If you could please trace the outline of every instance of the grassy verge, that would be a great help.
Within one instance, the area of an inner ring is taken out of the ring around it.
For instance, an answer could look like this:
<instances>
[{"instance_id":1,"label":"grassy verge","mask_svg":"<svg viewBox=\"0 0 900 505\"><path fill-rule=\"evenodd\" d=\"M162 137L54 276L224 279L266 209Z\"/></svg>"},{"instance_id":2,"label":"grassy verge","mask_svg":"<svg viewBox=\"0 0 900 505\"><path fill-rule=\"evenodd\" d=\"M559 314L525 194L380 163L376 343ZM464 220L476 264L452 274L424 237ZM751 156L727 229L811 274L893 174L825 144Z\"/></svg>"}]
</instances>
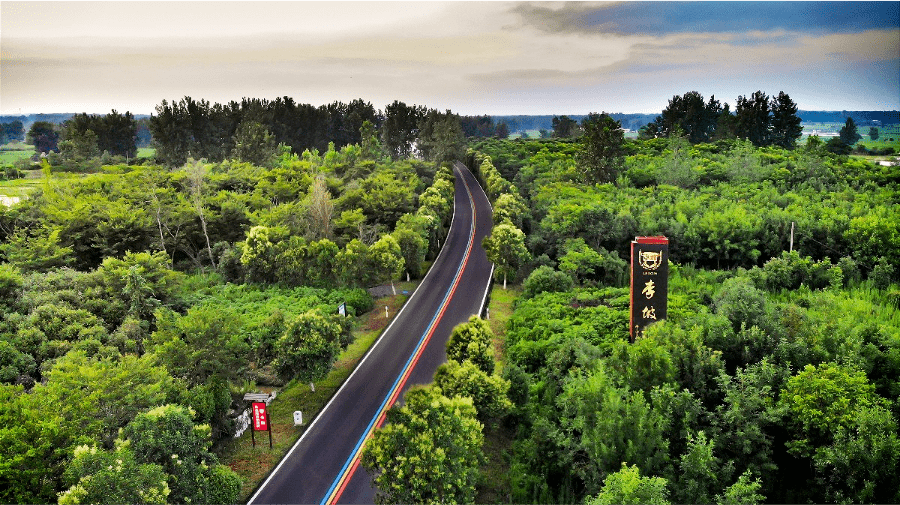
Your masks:
<instances>
[{"instance_id":1,"label":"grassy verge","mask_svg":"<svg viewBox=\"0 0 900 505\"><path fill-rule=\"evenodd\" d=\"M329 375L315 385L315 392L310 391L309 384L289 383L272 402L267 409L271 420L273 448L269 449L268 434L264 432L256 433L256 447L252 446L250 433L246 432L242 437L223 442L216 449L222 463L229 465L243 480L240 501L245 502L308 427L312 421L343 383L390 321L385 318L384 306L388 305L390 317L394 317L410 295L399 294L376 300L374 309L358 318L354 332L355 339L341 354ZM411 294L417 283L398 283L397 292L407 291ZM303 425L295 427L293 423L293 412L298 410L303 413Z\"/></svg>"},{"instance_id":2,"label":"grassy verge","mask_svg":"<svg viewBox=\"0 0 900 505\"><path fill-rule=\"evenodd\" d=\"M484 432L485 437L483 450L487 460L481 468L481 473L476 491L475 503L509 503L511 499L510 465L512 444L514 436L514 430L501 421L486 425ZM513 312L513 302L521 292L520 286L511 286L505 290L495 285L490 296L490 315L489 324L494 334L494 344L495 356L498 363L498 370L502 370L505 363L505 332L507 323Z\"/></svg>"}]
</instances>

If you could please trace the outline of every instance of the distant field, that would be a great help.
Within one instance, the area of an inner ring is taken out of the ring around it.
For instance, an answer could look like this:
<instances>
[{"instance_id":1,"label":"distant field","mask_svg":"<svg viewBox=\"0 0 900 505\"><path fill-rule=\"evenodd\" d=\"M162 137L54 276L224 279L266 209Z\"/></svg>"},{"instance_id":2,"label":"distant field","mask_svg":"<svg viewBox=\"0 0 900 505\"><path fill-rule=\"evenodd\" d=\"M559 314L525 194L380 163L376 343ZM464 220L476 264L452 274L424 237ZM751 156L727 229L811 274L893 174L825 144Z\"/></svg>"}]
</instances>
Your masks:
<instances>
[{"instance_id":1,"label":"distant field","mask_svg":"<svg viewBox=\"0 0 900 505\"><path fill-rule=\"evenodd\" d=\"M0 164L12 164L21 159L30 157L35 153L33 146L23 143L18 142L14 143L11 143L0 146Z\"/></svg>"},{"instance_id":2,"label":"distant field","mask_svg":"<svg viewBox=\"0 0 900 505\"><path fill-rule=\"evenodd\" d=\"M156 154L156 150L153 148L137 148L137 158L153 158Z\"/></svg>"},{"instance_id":3,"label":"distant field","mask_svg":"<svg viewBox=\"0 0 900 505\"><path fill-rule=\"evenodd\" d=\"M18 199L22 199L26 197L36 189L41 183L42 172L38 170L25 171L25 178L6 181L0 179L0 203L8 205L13 203Z\"/></svg>"}]
</instances>

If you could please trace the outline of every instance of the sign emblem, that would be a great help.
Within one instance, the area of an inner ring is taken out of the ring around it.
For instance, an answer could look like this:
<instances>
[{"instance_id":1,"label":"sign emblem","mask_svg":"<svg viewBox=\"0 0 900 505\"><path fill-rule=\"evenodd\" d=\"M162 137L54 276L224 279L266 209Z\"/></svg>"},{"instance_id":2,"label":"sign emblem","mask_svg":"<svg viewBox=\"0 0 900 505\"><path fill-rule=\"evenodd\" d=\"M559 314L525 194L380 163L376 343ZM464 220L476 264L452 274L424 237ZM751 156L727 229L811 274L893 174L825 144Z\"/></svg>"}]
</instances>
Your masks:
<instances>
[{"instance_id":1,"label":"sign emblem","mask_svg":"<svg viewBox=\"0 0 900 505\"><path fill-rule=\"evenodd\" d=\"M657 270L662 263L662 251L639 251L639 260L641 267L647 270L653 271Z\"/></svg>"}]
</instances>

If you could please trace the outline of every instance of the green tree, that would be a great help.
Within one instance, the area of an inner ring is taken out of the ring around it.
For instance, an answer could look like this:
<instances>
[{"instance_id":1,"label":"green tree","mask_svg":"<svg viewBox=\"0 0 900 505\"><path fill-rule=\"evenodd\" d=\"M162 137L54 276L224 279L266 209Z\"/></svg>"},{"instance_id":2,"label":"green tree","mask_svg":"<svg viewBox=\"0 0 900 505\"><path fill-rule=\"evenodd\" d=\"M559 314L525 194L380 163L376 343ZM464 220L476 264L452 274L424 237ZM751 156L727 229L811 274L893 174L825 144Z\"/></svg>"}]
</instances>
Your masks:
<instances>
[{"instance_id":1,"label":"green tree","mask_svg":"<svg viewBox=\"0 0 900 505\"><path fill-rule=\"evenodd\" d=\"M78 165L83 163L93 158L100 156L100 151L97 145L98 141L97 136L92 130L86 130L83 132L76 131L66 132L65 140L59 142L60 156L64 161Z\"/></svg>"},{"instance_id":2,"label":"green tree","mask_svg":"<svg viewBox=\"0 0 900 505\"><path fill-rule=\"evenodd\" d=\"M373 473L375 484L379 491L376 497L376 503L471 503L475 497L475 487L484 457L482 451L483 436L481 423L476 419L477 412L470 398L448 398L442 395L440 388L430 387L412 387L406 392L404 407L391 409L388 413L386 426L375 431L373 438L366 443L362 457L362 464Z\"/></svg>"},{"instance_id":3,"label":"green tree","mask_svg":"<svg viewBox=\"0 0 900 505\"><path fill-rule=\"evenodd\" d=\"M679 136L685 135L691 144L695 144L709 141L716 127L717 121L722 110L720 102L711 96L708 103L704 103L704 97L697 91L689 91L682 96L674 95L661 115L656 118L654 122L647 125L645 135L651 138Z\"/></svg>"},{"instance_id":4,"label":"green tree","mask_svg":"<svg viewBox=\"0 0 900 505\"><path fill-rule=\"evenodd\" d=\"M558 138L565 138L574 137L577 132L578 124L576 120L572 119L565 115L559 117L554 116L552 120L553 137Z\"/></svg>"},{"instance_id":5,"label":"green tree","mask_svg":"<svg viewBox=\"0 0 900 505\"><path fill-rule=\"evenodd\" d=\"M404 260L400 246L397 241L392 235L385 234L368 249L368 260L370 267L370 278L372 283L377 284L388 282L399 277L403 270L404 266Z\"/></svg>"},{"instance_id":6,"label":"green tree","mask_svg":"<svg viewBox=\"0 0 900 505\"><path fill-rule=\"evenodd\" d=\"M396 226L393 235L399 246L407 275L407 280L412 276L418 277L421 273L421 265L425 260L428 249L427 230L427 224L426 219L419 215L411 214L406 214L401 217Z\"/></svg>"},{"instance_id":7,"label":"green tree","mask_svg":"<svg viewBox=\"0 0 900 505\"><path fill-rule=\"evenodd\" d=\"M13 386L0 384L0 503L49 503L55 499L55 485L61 471L66 449L60 435L60 428L57 420L51 416L45 415L35 408L29 395L24 392L22 386Z\"/></svg>"},{"instance_id":8,"label":"green tree","mask_svg":"<svg viewBox=\"0 0 900 505\"><path fill-rule=\"evenodd\" d=\"M57 418L61 429L68 439L91 444L101 441L105 447L111 448L119 429L132 420L137 413L159 404L178 392L178 388L165 368L154 365L151 357L147 356L140 358L129 354L116 359L90 359L81 351L73 351L57 361L46 376L46 383L35 386L31 398L38 410L49 418Z\"/></svg>"},{"instance_id":9,"label":"green tree","mask_svg":"<svg viewBox=\"0 0 900 505\"><path fill-rule=\"evenodd\" d=\"M428 160L434 161L439 166L444 163L457 161L463 159L465 152L465 137L457 115L448 114L442 119L436 119L431 127L431 134L423 130L422 148Z\"/></svg>"},{"instance_id":10,"label":"green tree","mask_svg":"<svg viewBox=\"0 0 900 505\"><path fill-rule=\"evenodd\" d=\"M567 239L563 248L564 253L559 259L559 270L570 275L575 282L583 282L589 280L603 280L618 277L618 272L606 272L611 266L604 256L587 245L582 237L573 239Z\"/></svg>"},{"instance_id":11,"label":"green tree","mask_svg":"<svg viewBox=\"0 0 900 505\"><path fill-rule=\"evenodd\" d=\"M167 404L152 409L140 414L122 430L122 437L128 441L123 444L132 450L138 463L156 465L163 469L170 491L168 499L170 503L234 503L238 498L241 480L231 469L218 463L217 457L209 451L212 442L208 425L195 425L192 419L193 413L183 406Z\"/></svg>"},{"instance_id":12,"label":"green tree","mask_svg":"<svg viewBox=\"0 0 900 505\"><path fill-rule=\"evenodd\" d=\"M410 155L414 143L418 135L419 123L425 116L425 107L416 105L408 106L404 103L395 100L392 104L385 106L385 118L381 128L381 135L383 144L390 155L394 160L405 158Z\"/></svg>"},{"instance_id":13,"label":"green tree","mask_svg":"<svg viewBox=\"0 0 900 505\"><path fill-rule=\"evenodd\" d=\"M880 136L878 128L874 127L870 127L869 132L868 134L871 140L874 141L878 140L879 136Z\"/></svg>"},{"instance_id":14,"label":"green tree","mask_svg":"<svg viewBox=\"0 0 900 505\"><path fill-rule=\"evenodd\" d=\"M765 501L765 496L759 493L762 486L759 478L752 479L752 474L749 470L740 475L736 482L724 490L721 494L716 496L716 503L720 505L756 505Z\"/></svg>"},{"instance_id":15,"label":"green tree","mask_svg":"<svg viewBox=\"0 0 900 505\"><path fill-rule=\"evenodd\" d=\"M772 135L772 143L786 149L792 150L796 147L796 142L802 135L801 119L797 115L797 106L790 98L787 94L782 91L776 97L772 97L770 106L772 113L771 123Z\"/></svg>"},{"instance_id":16,"label":"green tree","mask_svg":"<svg viewBox=\"0 0 900 505\"><path fill-rule=\"evenodd\" d=\"M532 298L543 292L565 292L571 290L574 285L572 277L563 272L555 270L551 267L544 265L534 270L523 283L522 298Z\"/></svg>"},{"instance_id":17,"label":"green tree","mask_svg":"<svg viewBox=\"0 0 900 505\"><path fill-rule=\"evenodd\" d=\"M466 323L460 324L453 328L447 344L447 358L460 363L468 361L487 374L493 374L495 366L493 348L493 334L488 323L476 315L472 315Z\"/></svg>"},{"instance_id":18,"label":"green tree","mask_svg":"<svg viewBox=\"0 0 900 505\"><path fill-rule=\"evenodd\" d=\"M589 183L605 183L614 182L622 168L624 157L624 133L619 122L613 119L607 114L590 113L581 123L583 133L579 140L581 148L576 157L579 170L583 181Z\"/></svg>"},{"instance_id":19,"label":"green tree","mask_svg":"<svg viewBox=\"0 0 900 505\"><path fill-rule=\"evenodd\" d=\"M528 258L529 254L525 244L525 234L511 223L505 222L493 227L490 235L484 238L482 244L487 256L496 266L497 274L503 277L503 288L506 289L507 277L515 274L518 268L524 260Z\"/></svg>"},{"instance_id":20,"label":"green tree","mask_svg":"<svg viewBox=\"0 0 900 505\"><path fill-rule=\"evenodd\" d=\"M809 365L788 380L781 393L779 402L787 409L787 415L791 428L792 439L787 444L790 453L800 456L812 456L818 447L830 444L834 439L834 435L842 428L849 428L857 415L857 410L878 405L877 397L874 393L874 386L868 382L866 375L861 371L830 363L824 363L817 366Z\"/></svg>"},{"instance_id":21,"label":"green tree","mask_svg":"<svg viewBox=\"0 0 900 505\"><path fill-rule=\"evenodd\" d=\"M274 136L261 124L255 121L245 120L238 127L233 136L233 147L231 153L232 158L265 167L271 165L276 153L277 144Z\"/></svg>"},{"instance_id":22,"label":"green tree","mask_svg":"<svg viewBox=\"0 0 900 505\"><path fill-rule=\"evenodd\" d=\"M771 126L770 105L768 96L763 91L757 91L749 98L740 95L737 100L736 115L736 133L738 137L749 140L756 146L766 146L771 144Z\"/></svg>"},{"instance_id":23,"label":"green tree","mask_svg":"<svg viewBox=\"0 0 900 505\"><path fill-rule=\"evenodd\" d=\"M598 361L592 370L578 374L571 373L555 401L556 407L560 409L560 433L555 437L561 447L560 464L570 467L570 471L584 483L586 494L593 494L600 491L603 480L624 462L634 461L643 472L656 473L662 471L668 458L669 441L664 433L669 424L662 413L651 407L642 392L616 387L603 366Z\"/></svg>"},{"instance_id":24,"label":"green tree","mask_svg":"<svg viewBox=\"0 0 900 505\"><path fill-rule=\"evenodd\" d=\"M624 461L620 470L609 475L604 481L603 486L599 494L586 500L586 505L642 504L653 505L667 505L669 502L667 497L668 493L666 479L659 477L645 477L640 475L640 471L636 465L628 466ZM701 502L698 500L690 500L697 503Z\"/></svg>"},{"instance_id":25,"label":"green tree","mask_svg":"<svg viewBox=\"0 0 900 505\"><path fill-rule=\"evenodd\" d=\"M275 368L278 374L286 380L297 379L302 382L308 382L314 392L314 382L326 376L330 370L340 351L341 327L316 311L310 311L296 317L288 326L287 331L275 342Z\"/></svg>"},{"instance_id":26,"label":"green tree","mask_svg":"<svg viewBox=\"0 0 900 505\"><path fill-rule=\"evenodd\" d=\"M84 445L77 447L74 452L74 458L65 473L66 482L70 483L70 487L59 495L58 504L63 505L88 504L111 504L132 503L165 504L170 493L165 474L159 465L150 463L139 463L133 450L126 443L120 443L113 452Z\"/></svg>"},{"instance_id":27,"label":"green tree","mask_svg":"<svg viewBox=\"0 0 900 505\"><path fill-rule=\"evenodd\" d=\"M183 379L191 386L202 384L213 377L221 377L227 379L238 379L249 364L246 357L250 346L243 337L241 329L243 324L238 314L230 307L210 305L196 305L188 310L186 314L181 315L165 308L158 309L156 314L157 329L151 334L149 350L158 363L165 366L173 376Z\"/></svg>"},{"instance_id":28,"label":"green tree","mask_svg":"<svg viewBox=\"0 0 900 505\"><path fill-rule=\"evenodd\" d=\"M434 376L434 384L448 397L467 397L472 399L479 420L484 423L491 419L501 418L511 411L512 405L508 397L510 381L499 376L487 373L471 361L458 362L450 359L448 362L439 366Z\"/></svg>"},{"instance_id":29,"label":"green tree","mask_svg":"<svg viewBox=\"0 0 900 505\"><path fill-rule=\"evenodd\" d=\"M844 145L851 146L857 142L862 138L859 134L855 123L852 118L848 117L845 122L845 125L840 129L839 136Z\"/></svg>"},{"instance_id":30,"label":"green tree","mask_svg":"<svg viewBox=\"0 0 900 505\"><path fill-rule=\"evenodd\" d=\"M58 152L59 133L55 126L51 123L43 121L36 121L30 128L26 137L26 143L34 145L36 151L40 153Z\"/></svg>"}]
</instances>

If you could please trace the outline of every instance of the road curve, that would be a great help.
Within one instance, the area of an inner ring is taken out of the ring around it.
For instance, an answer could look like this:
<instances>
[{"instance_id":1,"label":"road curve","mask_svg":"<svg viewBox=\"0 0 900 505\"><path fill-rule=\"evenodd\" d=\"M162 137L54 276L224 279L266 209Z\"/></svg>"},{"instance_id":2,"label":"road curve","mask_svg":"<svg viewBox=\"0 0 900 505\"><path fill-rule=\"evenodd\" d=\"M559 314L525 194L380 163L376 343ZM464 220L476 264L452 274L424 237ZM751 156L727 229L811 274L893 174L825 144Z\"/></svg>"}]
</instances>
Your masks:
<instances>
[{"instance_id":1,"label":"road curve","mask_svg":"<svg viewBox=\"0 0 900 505\"><path fill-rule=\"evenodd\" d=\"M403 308L365 356L354 371L281 462L251 497L249 504L294 503L375 503L372 479L358 463L359 450L374 426L380 426L387 409L396 402L411 385L430 383L437 367L446 360L445 346L453 327L480 311L490 284L492 267L481 246L481 241L491 230L491 208L486 196L468 169L458 163L453 167L456 177L453 221L442 251L425 277Z\"/></svg>"}]
</instances>

